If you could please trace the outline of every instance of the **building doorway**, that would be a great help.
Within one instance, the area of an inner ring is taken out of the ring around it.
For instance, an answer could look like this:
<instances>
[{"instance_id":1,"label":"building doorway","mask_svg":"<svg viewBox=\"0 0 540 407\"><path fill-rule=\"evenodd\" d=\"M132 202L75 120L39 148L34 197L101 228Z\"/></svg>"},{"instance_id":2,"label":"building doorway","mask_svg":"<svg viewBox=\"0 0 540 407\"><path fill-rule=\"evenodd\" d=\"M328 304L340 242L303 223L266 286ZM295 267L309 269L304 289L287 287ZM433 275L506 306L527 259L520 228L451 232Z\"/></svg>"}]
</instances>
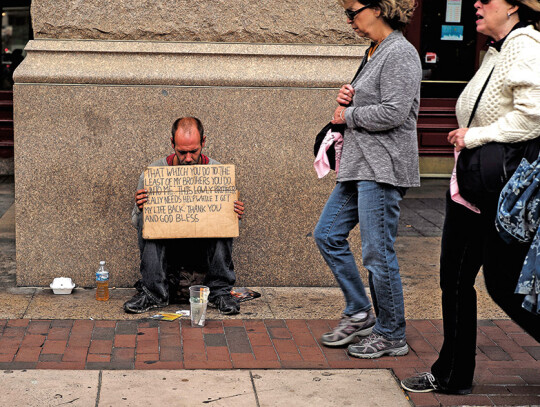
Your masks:
<instances>
[{"instance_id":1,"label":"building doorway","mask_svg":"<svg viewBox=\"0 0 540 407\"><path fill-rule=\"evenodd\" d=\"M423 173L435 173L442 172L448 175L453 165L453 148L446 140L449 131L457 128L457 121L455 117L455 105L459 95L478 68L487 38L476 32L474 0L417 0L417 8L413 19L406 33L407 38L418 50L422 62L423 76L421 88L421 105L418 124L418 143Z\"/></svg>"},{"instance_id":2,"label":"building doorway","mask_svg":"<svg viewBox=\"0 0 540 407\"><path fill-rule=\"evenodd\" d=\"M14 143L13 126L13 73L25 57L25 53L24 49L28 41L34 38L31 25L30 8L31 0L0 0L1 29L0 44L0 148L0 159L11 159L14 154L13 147Z\"/></svg>"}]
</instances>

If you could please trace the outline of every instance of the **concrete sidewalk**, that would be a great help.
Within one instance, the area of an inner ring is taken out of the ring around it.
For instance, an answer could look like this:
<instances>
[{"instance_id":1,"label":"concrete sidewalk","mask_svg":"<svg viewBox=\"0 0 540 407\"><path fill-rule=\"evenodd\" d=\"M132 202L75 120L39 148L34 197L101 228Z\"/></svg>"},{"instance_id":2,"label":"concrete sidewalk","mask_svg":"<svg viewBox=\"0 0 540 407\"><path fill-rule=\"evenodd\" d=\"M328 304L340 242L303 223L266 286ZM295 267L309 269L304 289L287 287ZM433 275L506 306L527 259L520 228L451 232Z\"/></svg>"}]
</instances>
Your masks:
<instances>
[{"instance_id":1,"label":"concrete sidewalk","mask_svg":"<svg viewBox=\"0 0 540 407\"><path fill-rule=\"evenodd\" d=\"M55 406L59 405L86 406L152 406L157 405L180 406L199 406L207 404L213 406L244 406L248 407L292 405L296 407L305 407L338 405L406 407L410 405L388 370L366 370L356 369L335 371L315 370L231 370L218 372L205 370L161 371L146 372L142 371L7 371L0 374L2 386L1 400L3 405L18 406Z\"/></svg>"},{"instance_id":2,"label":"concrete sidewalk","mask_svg":"<svg viewBox=\"0 0 540 407\"><path fill-rule=\"evenodd\" d=\"M427 370L436 357L443 339L438 280L438 261L442 216L442 197L447 181L424 182L424 187L410 192L402 205L402 220L396 245L402 272L408 323L407 338L411 350L407 356L364 360L349 357L345 348L332 349L320 345L320 336L336 324L343 307L343 297L339 288L253 287L263 297L242 304L242 314L226 318L210 308L206 328L192 328L187 319L166 322L149 319L147 315L124 314L121 305L134 294L134 289L112 289L110 302L97 302L94 289L77 288L71 296L54 296L49 288L15 288L15 239L12 182L0 182L0 370L0 404L16 406L68 405L89 406L169 404L183 406L207 404L229 406L337 405L382 406L416 405L420 406L481 405L540 405L540 346L504 315L488 298L482 279L478 279L479 319L476 374L473 394L459 397L431 393L406 395L399 387L399 379ZM164 311L187 309L187 304L168 306Z\"/></svg>"}]
</instances>

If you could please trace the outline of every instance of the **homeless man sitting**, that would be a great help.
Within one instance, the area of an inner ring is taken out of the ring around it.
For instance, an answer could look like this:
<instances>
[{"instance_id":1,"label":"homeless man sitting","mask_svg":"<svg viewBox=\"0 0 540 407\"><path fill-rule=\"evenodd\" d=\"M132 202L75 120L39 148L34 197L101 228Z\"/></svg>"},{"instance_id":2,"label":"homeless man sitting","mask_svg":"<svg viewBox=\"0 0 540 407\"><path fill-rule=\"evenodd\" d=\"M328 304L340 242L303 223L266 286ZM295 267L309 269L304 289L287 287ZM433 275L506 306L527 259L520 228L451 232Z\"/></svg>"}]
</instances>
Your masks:
<instances>
[{"instance_id":1,"label":"homeless man sitting","mask_svg":"<svg viewBox=\"0 0 540 407\"><path fill-rule=\"evenodd\" d=\"M237 314L241 310L238 302L230 293L235 281L235 276L232 258L233 238L161 239L152 240L142 238L143 221L142 216L143 206L148 197L148 191L144 189L144 172L139 179L131 221L138 231L138 241L140 252L140 270L142 278L135 284L138 292L135 296L124 304L124 310L129 313L142 313L154 308L163 307L180 299L184 290L190 285L203 283L210 288L209 302L216 307L224 314ZM199 119L192 117L184 117L176 120L173 124L171 142L174 153L151 163L149 167L162 166L219 164L220 163L202 154L206 139L202 124ZM235 200L234 209L240 220L244 212L244 203Z\"/></svg>"}]
</instances>

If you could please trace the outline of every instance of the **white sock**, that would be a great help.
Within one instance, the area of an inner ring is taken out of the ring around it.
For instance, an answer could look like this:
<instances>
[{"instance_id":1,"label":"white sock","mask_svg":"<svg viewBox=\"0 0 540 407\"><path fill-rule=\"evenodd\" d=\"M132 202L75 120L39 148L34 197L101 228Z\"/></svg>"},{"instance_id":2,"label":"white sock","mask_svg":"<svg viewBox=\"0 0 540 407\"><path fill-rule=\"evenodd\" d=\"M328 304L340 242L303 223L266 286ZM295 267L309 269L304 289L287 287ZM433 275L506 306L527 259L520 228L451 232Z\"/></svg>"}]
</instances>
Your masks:
<instances>
[{"instance_id":1,"label":"white sock","mask_svg":"<svg viewBox=\"0 0 540 407\"><path fill-rule=\"evenodd\" d=\"M352 314L352 318L357 319L365 319L367 317L368 313L367 311L362 311L360 312L353 315Z\"/></svg>"}]
</instances>

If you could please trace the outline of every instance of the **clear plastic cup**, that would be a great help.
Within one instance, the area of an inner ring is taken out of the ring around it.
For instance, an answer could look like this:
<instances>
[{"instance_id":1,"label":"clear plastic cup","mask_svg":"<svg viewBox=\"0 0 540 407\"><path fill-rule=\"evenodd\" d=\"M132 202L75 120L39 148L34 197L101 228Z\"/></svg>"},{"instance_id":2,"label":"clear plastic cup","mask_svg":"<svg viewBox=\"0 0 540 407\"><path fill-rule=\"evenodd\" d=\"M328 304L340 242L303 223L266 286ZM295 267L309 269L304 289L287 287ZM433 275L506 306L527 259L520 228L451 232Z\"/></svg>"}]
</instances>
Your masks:
<instances>
[{"instance_id":1,"label":"clear plastic cup","mask_svg":"<svg viewBox=\"0 0 540 407\"><path fill-rule=\"evenodd\" d=\"M208 297L211 290L206 286L200 285L196 285L189 288L190 292L190 307L191 327L204 327L205 323L206 313L208 302Z\"/></svg>"}]
</instances>

